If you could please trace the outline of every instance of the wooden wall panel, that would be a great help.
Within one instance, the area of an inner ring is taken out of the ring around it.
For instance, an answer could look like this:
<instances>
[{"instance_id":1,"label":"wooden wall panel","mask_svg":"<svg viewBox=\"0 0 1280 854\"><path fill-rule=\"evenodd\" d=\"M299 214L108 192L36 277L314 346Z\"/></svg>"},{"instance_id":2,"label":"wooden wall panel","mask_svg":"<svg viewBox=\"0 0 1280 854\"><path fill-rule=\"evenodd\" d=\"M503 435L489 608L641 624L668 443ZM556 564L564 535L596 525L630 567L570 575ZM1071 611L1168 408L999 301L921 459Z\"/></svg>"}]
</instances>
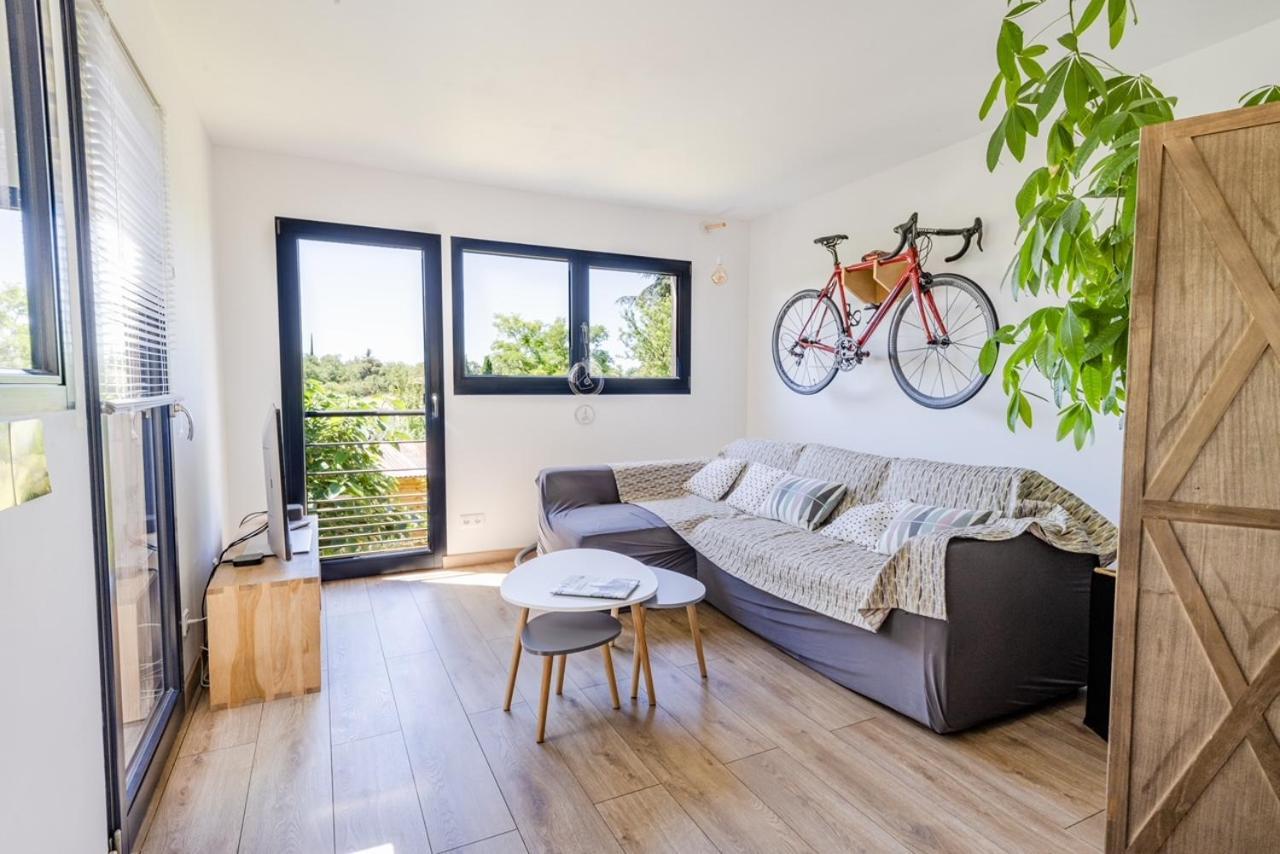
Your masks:
<instances>
[{"instance_id":1,"label":"wooden wall panel","mask_svg":"<svg viewBox=\"0 0 1280 854\"><path fill-rule=\"evenodd\" d=\"M1280 250L1280 104L1158 125L1144 130L1139 167L1139 205L1131 336L1109 766L1107 851L1112 852L1276 850L1280 833L1280 551Z\"/></svg>"}]
</instances>

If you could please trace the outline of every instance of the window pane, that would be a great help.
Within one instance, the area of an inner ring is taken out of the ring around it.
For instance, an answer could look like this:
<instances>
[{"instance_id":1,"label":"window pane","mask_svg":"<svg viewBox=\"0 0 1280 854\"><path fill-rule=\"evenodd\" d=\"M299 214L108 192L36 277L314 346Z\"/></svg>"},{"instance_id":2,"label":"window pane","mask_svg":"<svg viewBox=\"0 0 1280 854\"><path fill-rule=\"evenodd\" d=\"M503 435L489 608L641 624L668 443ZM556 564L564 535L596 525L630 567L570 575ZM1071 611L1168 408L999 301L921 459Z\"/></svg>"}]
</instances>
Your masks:
<instances>
[{"instance_id":1,"label":"window pane","mask_svg":"<svg viewBox=\"0 0 1280 854\"><path fill-rule=\"evenodd\" d=\"M570 269L566 261L492 254L468 251L463 253L463 265L466 374L472 375L519 376L564 376L569 369L569 341L567 325Z\"/></svg>"},{"instance_id":2,"label":"window pane","mask_svg":"<svg viewBox=\"0 0 1280 854\"><path fill-rule=\"evenodd\" d=\"M26 257L21 209L21 191L19 177L17 128L15 113L13 66L6 15L0 13L0 370L30 370L34 368L26 278Z\"/></svg>"},{"instance_id":3,"label":"window pane","mask_svg":"<svg viewBox=\"0 0 1280 854\"><path fill-rule=\"evenodd\" d=\"M675 376L675 277L664 274L590 268L590 301L593 368L605 376L639 378L670 378Z\"/></svg>"}]
</instances>

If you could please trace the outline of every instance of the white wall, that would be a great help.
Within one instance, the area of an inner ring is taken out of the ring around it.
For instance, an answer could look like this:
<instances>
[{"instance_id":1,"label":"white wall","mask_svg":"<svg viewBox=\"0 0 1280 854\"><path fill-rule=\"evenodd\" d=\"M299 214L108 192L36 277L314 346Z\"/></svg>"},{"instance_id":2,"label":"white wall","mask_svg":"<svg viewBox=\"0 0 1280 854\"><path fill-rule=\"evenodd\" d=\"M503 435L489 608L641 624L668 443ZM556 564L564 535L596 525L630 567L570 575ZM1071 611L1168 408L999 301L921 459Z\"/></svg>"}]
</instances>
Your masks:
<instances>
[{"instance_id":1,"label":"white wall","mask_svg":"<svg viewBox=\"0 0 1280 854\"><path fill-rule=\"evenodd\" d=\"M4 829L6 851L97 852L107 847L95 574L92 546L86 413L80 408L43 417L53 490L50 495L0 514L0 682L6 686L0 715L0 824ZM174 321L173 384L199 418L196 444L176 440L177 521L184 601L196 613L204 580L221 538L221 492L220 407L218 395L209 200L209 146L202 125L184 97L178 63L167 55L144 0L108 0L107 8L166 113L173 260L178 309ZM74 322L66 357L82 375L79 326ZM184 659L188 667L195 664L201 635L197 629L187 640Z\"/></svg>"},{"instance_id":2,"label":"white wall","mask_svg":"<svg viewBox=\"0 0 1280 854\"><path fill-rule=\"evenodd\" d=\"M225 334L221 356L227 479L226 520L231 522L264 504L260 452L260 426L267 404L280 401L273 218L283 216L421 231L444 236L444 274L448 552L454 554L519 546L534 541L536 527L533 478L540 468L552 465L709 454L744 430L745 387L739 347L746 306L746 232L735 225L708 237L699 217L458 183L365 168L217 147L214 152L215 204L219 312ZM566 396L456 396L452 393L450 268L447 237L453 235L684 259L693 261L692 394L685 396L607 396L591 399L598 418L592 426L579 426L572 415L580 401ZM716 288L707 278L719 255L732 276L728 284ZM485 526L462 528L459 514L485 512Z\"/></svg>"},{"instance_id":3,"label":"white wall","mask_svg":"<svg viewBox=\"0 0 1280 854\"><path fill-rule=\"evenodd\" d=\"M1070 443L1055 443L1056 412L1051 405L1035 405L1036 428L1011 435L1004 425L1005 404L997 374L971 402L952 410L932 411L914 404L898 389L885 358L886 325L872 338L872 358L813 397L798 396L782 386L772 363L770 338L777 311L788 295L804 287L820 287L831 270L827 254L810 241L816 236L840 231L851 236L842 253L847 261L872 248L892 248L894 235L888 230L918 209L924 225L959 226L981 215L986 226L986 253L975 251L951 266L941 261L957 244L939 239L928 269L949 269L978 281L993 299L1001 323L1017 322L1043 303L1024 296L1016 301L1002 282L1018 227L1012 199L1031 166L1005 162L993 176L985 168L986 133L751 222L750 303L748 325L748 432L754 435L827 443L890 455L911 455L954 461L1017 465L1035 468L1070 488L1113 519L1118 517L1122 440L1119 419L1099 420L1096 442L1078 454ZM1280 21L1150 71L1157 84L1181 98L1177 115L1186 116L1234 107L1237 96L1256 85L1280 81Z\"/></svg>"}]
</instances>

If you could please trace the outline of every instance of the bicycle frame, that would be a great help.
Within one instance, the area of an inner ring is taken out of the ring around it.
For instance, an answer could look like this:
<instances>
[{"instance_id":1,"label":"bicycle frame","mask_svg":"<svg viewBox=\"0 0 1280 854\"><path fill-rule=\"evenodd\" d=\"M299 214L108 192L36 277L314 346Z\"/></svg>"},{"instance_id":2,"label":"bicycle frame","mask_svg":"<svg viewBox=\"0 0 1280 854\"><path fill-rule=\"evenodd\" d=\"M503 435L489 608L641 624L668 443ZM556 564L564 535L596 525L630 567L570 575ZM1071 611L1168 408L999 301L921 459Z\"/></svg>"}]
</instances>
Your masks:
<instances>
[{"instance_id":1,"label":"bicycle frame","mask_svg":"<svg viewBox=\"0 0 1280 854\"><path fill-rule=\"evenodd\" d=\"M852 329L852 317L846 289L843 285L845 272L861 271L907 261L907 268L887 297L880 305L869 321L865 330L855 343L857 351L862 351L874 333L908 288L914 297L927 342L935 345L950 334L930 292L922 287L922 275L917 248L909 243L903 252L893 257L872 259L848 265L835 264L833 271L801 329L801 334L796 343L805 348L813 348L834 353L836 348L821 342L809 340L803 335L821 305L824 315L821 320L825 322L826 304L824 298L839 292L838 304L846 330Z\"/></svg>"}]
</instances>

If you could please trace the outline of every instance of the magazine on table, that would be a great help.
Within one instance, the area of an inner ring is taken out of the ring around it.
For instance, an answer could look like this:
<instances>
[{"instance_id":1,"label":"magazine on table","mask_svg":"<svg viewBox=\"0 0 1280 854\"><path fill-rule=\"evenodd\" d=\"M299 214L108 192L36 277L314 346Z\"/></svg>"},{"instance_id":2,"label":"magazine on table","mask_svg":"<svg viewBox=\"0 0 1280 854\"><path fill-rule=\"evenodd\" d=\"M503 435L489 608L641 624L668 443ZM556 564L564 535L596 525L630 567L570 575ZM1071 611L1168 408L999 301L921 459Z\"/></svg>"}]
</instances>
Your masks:
<instances>
[{"instance_id":1,"label":"magazine on table","mask_svg":"<svg viewBox=\"0 0 1280 854\"><path fill-rule=\"evenodd\" d=\"M573 575L565 578L557 589L551 592L556 595L621 600L629 598L639 584L639 580L632 578L604 578L581 575Z\"/></svg>"}]
</instances>

